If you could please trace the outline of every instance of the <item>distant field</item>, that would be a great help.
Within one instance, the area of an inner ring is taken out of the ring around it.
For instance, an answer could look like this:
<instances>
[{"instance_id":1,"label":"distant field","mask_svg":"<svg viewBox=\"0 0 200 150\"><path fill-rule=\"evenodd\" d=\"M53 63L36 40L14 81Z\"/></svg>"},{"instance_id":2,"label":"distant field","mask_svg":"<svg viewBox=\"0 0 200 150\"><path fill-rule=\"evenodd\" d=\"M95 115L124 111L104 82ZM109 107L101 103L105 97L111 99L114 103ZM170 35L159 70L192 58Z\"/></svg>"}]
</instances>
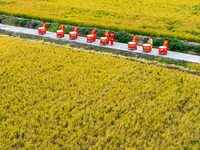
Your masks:
<instances>
[{"instance_id":1,"label":"distant field","mask_svg":"<svg viewBox=\"0 0 200 150\"><path fill-rule=\"evenodd\" d=\"M105 149L191 149L199 150L200 116L199 112L200 102L200 77L174 70L147 64L95 53L84 52L84 50L74 49L67 46L65 48L37 42L2 36L0 36L0 126L0 149Z\"/></svg>"},{"instance_id":2,"label":"distant field","mask_svg":"<svg viewBox=\"0 0 200 150\"><path fill-rule=\"evenodd\" d=\"M0 12L4 12L8 14L12 14L34 18L44 19L49 20L63 22L71 24L77 24L83 26L99 27L117 30L123 30L138 34L158 36L169 37L183 39L200 42L200 0L177 0L173 1L165 0L120 0L86 0L82 1L78 0L0 0Z\"/></svg>"}]
</instances>

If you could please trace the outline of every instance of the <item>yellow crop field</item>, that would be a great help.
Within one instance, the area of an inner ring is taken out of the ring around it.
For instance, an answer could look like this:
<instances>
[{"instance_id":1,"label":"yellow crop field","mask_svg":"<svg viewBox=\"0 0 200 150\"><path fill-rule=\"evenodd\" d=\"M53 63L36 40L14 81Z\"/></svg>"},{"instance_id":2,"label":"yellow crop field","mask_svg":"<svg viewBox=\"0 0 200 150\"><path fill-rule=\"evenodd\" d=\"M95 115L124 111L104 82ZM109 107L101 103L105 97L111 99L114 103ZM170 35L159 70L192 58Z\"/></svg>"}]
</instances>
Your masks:
<instances>
[{"instance_id":1,"label":"yellow crop field","mask_svg":"<svg viewBox=\"0 0 200 150\"><path fill-rule=\"evenodd\" d=\"M148 149L199 149L200 121L200 77L175 70L153 65L105 55L79 49L75 49L68 46L62 47L46 43L31 41L5 36L0 36L0 126L0 149Z\"/></svg>"},{"instance_id":2,"label":"yellow crop field","mask_svg":"<svg viewBox=\"0 0 200 150\"><path fill-rule=\"evenodd\" d=\"M175 0L171 1L167 0L116 0L86 0L82 1L78 0L14 0L0 0L0 12L33 18L50 20L85 26L98 27L110 29L126 31L138 34L168 37L183 39L200 42L200 0Z\"/></svg>"}]
</instances>

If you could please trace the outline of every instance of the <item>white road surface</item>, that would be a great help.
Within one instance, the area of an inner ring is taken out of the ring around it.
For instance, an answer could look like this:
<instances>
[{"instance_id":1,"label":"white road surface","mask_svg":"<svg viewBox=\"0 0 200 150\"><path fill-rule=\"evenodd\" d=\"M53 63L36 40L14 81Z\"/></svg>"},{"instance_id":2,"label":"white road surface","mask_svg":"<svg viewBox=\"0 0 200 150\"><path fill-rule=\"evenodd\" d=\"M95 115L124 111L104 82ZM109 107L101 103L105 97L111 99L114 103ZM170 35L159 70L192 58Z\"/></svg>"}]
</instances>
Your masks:
<instances>
[{"instance_id":1,"label":"white road surface","mask_svg":"<svg viewBox=\"0 0 200 150\"><path fill-rule=\"evenodd\" d=\"M166 55L159 55L158 53L158 49L153 48L151 53L146 53L142 51L142 46L138 46L137 49L137 50L132 51L128 50L128 48L127 44L116 42L115 41L113 46L107 45L106 46L100 45L100 40L98 39L93 43L87 43L86 38L87 37L83 37L79 36L77 40L75 40L75 42L84 44L88 44L96 46L110 48L111 50L115 49L123 51L127 51L133 53L144 54L151 55L159 57L168 58L190 62L200 63L200 56L195 55L187 54L176 52L168 51L168 54ZM18 27L2 24L0 24L0 33L3 31L9 31L15 33L21 33L30 35L34 35L38 36L45 37L53 39L60 39L58 38L57 38L55 33L51 32L48 32L44 35L38 35L38 31L35 29L26 28ZM68 34L65 34L65 37L61 39L65 41L69 41L73 42L73 40L70 40Z\"/></svg>"}]
</instances>

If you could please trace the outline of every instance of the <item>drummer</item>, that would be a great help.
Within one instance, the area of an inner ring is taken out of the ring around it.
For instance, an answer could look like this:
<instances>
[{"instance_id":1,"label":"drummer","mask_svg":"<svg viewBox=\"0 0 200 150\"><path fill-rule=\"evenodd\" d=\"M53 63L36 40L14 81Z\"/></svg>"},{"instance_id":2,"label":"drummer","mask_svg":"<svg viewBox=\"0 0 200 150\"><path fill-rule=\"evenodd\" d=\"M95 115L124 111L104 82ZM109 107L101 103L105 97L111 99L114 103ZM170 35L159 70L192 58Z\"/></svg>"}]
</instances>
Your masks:
<instances>
[{"instance_id":1,"label":"drummer","mask_svg":"<svg viewBox=\"0 0 200 150\"><path fill-rule=\"evenodd\" d=\"M76 32L76 38L78 38L78 27L76 26L74 26L74 32Z\"/></svg>"},{"instance_id":2,"label":"drummer","mask_svg":"<svg viewBox=\"0 0 200 150\"><path fill-rule=\"evenodd\" d=\"M65 29L65 25L63 23L60 25L60 29L64 31Z\"/></svg>"},{"instance_id":3,"label":"drummer","mask_svg":"<svg viewBox=\"0 0 200 150\"><path fill-rule=\"evenodd\" d=\"M113 45L114 43L114 38L115 34L113 33L110 34L110 40L109 38L110 42L110 45Z\"/></svg>"},{"instance_id":4,"label":"drummer","mask_svg":"<svg viewBox=\"0 0 200 150\"><path fill-rule=\"evenodd\" d=\"M47 25L45 21L43 24L44 29L47 30Z\"/></svg>"},{"instance_id":5,"label":"drummer","mask_svg":"<svg viewBox=\"0 0 200 150\"><path fill-rule=\"evenodd\" d=\"M147 43L150 44L152 50L153 44L153 40L152 36L151 36L148 41Z\"/></svg>"},{"instance_id":6,"label":"drummer","mask_svg":"<svg viewBox=\"0 0 200 150\"><path fill-rule=\"evenodd\" d=\"M74 33L75 31L78 35L78 27L76 25L74 28Z\"/></svg>"},{"instance_id":7,"label":"drummer","mask_svg":"<svg viewBox=\"0 0 200 150\"><path fill-rule=\"evenodd\" d=\"M96 37L97 31L96 33L96 28L94 28L91 33L93 36L94 34L94 41L96 41Z\"/></svg>"},{"instance_id":8,"label":"drummer","mask_svg":"<svg viewBox=\"0 0 200 150\"><path fill-rule=\"evenodd\" d=\"M138 39L137 35L133 35L132 40L134 42L137 44L138 43Z\"/></svg>"},{"instance_id":9,"label":"drummer","mask_svg":"<svg viewBox=\"0 0 200 150\"><path fill-rule=\"evenodd\" d=\"M168 50L169 43L167 39L166 38L163 44L163 46L166 46Z\"/></svg>"},{"instance_id":10,"label":"drummer","mask_svg":"<svg viewBox=\"0 0 200 150\"><path fill-rule=\"evenodd\" d=\"M107 44L109 44L110 37L110 33L107 29L105 32L105 37L107 37Z\"/></svg>"}]
</instances>

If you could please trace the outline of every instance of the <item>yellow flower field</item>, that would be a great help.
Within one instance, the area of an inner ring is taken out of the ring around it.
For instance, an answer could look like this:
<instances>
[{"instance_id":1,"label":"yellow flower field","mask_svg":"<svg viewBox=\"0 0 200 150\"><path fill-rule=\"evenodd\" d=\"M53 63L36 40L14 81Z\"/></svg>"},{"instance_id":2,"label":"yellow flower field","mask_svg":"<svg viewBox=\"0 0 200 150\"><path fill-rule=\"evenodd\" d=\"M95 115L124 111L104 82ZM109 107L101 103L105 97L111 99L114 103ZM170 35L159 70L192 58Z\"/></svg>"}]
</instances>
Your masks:
<instances>
[{"instance_id":1,"label":"yellow flower field","mask_svg":"<svg viewBox=\"0 0 200 150\"><path fill-rule=\"evenodd\" d=\"M54 45L33 41L29 41L11 37L4 36L0 36L0 126L0 149L148 149L199 149L200 117L199 109L200 105L200 77L179 71L153 65L105 55L79 49L70 48L69 46L61 47Z\"/></svg>"},{"instance_id":2,"label":"yellow flower field","mask_svg":"<svg viewBox=\"0 0 200 150\"><path fill-rule=\"evenodd\" d=\"M148 35L168 37L183 39L200 42L200 0L175 0L171 1L167 0L133 0L117 0L119 1L111 0L100 0L96 1L92 0L86 0L82 1L78 0L0 0L0 12L3 12L7 14L12 14L21 16L25 16L31 18L43 19L68 23L71 24L77 24L83 26L99 27L117 30L128 31L134 33Z\"/></svg>"}]
</instances>

